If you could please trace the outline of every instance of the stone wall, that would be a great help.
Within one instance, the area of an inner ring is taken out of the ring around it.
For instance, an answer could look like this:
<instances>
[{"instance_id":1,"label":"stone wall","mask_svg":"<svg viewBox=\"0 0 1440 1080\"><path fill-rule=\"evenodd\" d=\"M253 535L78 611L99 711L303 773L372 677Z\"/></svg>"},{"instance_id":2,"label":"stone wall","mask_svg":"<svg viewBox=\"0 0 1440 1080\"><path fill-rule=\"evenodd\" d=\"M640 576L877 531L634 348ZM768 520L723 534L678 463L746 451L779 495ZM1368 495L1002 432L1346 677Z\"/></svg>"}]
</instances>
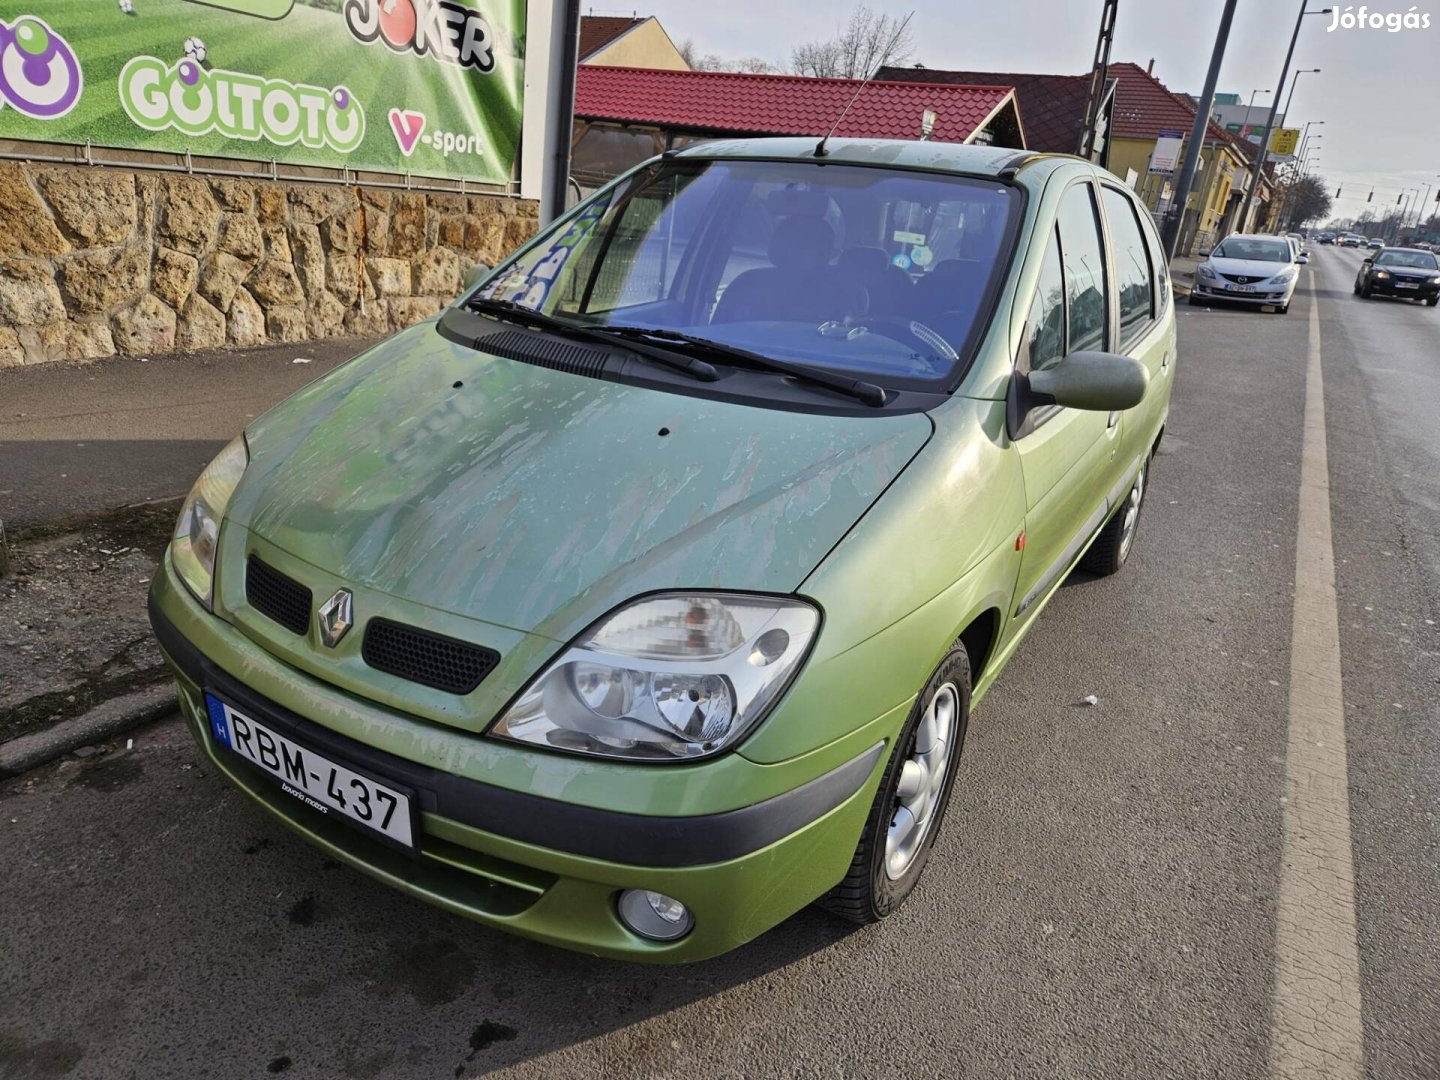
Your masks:
<instances>
[{"instance_id":1,"label":"stone wall","mask_svg":"<svg viewBox=\"0 0 1440 1080\"><path fill-rule=\"evenodd\" d=\"M494 263L534 233L538 207L515 199L133 171L127 169L0 163L0 367L57 360L86 360L115 355L148 356L175 351L387 333L439 312L460 290L464 271L475 262Z\"/></svg>"}]
</instances>

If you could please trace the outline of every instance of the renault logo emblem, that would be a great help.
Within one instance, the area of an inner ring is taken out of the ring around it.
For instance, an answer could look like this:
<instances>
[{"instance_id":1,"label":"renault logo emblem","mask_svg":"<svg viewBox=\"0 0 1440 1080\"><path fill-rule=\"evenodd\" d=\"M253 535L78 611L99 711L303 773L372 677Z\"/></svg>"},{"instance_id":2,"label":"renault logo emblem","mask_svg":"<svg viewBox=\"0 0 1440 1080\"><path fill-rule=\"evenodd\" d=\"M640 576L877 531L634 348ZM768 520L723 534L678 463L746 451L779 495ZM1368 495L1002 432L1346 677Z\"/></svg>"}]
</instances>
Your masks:
<instances>
[{"instance_id":1,"label":"renault logo emblem","mask_svg":"<svg viewBox=\"0 0 1440 1080\"><path fill-rule=\"evenodd\" d=\"M350 629L353 622L353 596L349 590L340 589L317 610L320 637L327 647L334 648Z\"/></svg>"}]
</instances>

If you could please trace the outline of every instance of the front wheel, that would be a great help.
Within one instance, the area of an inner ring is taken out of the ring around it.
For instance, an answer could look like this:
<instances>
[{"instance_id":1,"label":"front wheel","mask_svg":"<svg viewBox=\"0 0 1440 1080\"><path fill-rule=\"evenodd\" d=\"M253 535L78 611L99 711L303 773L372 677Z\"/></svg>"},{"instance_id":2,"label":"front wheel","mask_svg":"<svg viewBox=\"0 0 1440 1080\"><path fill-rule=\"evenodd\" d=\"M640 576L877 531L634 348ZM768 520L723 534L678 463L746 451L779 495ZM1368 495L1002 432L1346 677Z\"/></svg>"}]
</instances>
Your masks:
<instances>
[{"instance_id":1,"label":"front wheel","mask_svg":"<svg viewBox=\"0 0 1440 1080\"><path fill-rule=\"evenodd\" d=\"M935 840L949 800L968 725L971 685L969 658L963 644L957 641L928 681L898 738L846 877L817 902L820 907L856 923L869 924L897 912L918 882Z\"/></svg>"},{"instance_id":2,"label":"front wheel","mask_svg":"<svg viewBox=\"0 0 1440 1080\"><path fill-rule=\"evenodd\" d=\"M1436 307L1440 302L1440 296L1428 298L1425 302L1429 307Z\"/></svg>"},{"instance_id":3,"label":"front wheel","mask_svg":"<svg viewBox=\"0 0 1440 1080\"><path fill-rule=\"evenodd\" d=\"M1368 281L1361 287L1360 294L1362 298L1369 299L1372 295L1372 286Z\"/></svg>"},{"instance_id":4,"label":"front wheel","mask_svg":"<svg viewBox=\"0 0 1440 1080\"><path fill-rule=\"evenodd\" d=\"M1137 532L1147 486L1150 458L1148 455L1140 468L1129 492L1115 513L1103 528L1079 564L1081 569L1094 574L1106 576L1116 573L1124 564L1133 547Z\"/></svg>"}]
</instances>

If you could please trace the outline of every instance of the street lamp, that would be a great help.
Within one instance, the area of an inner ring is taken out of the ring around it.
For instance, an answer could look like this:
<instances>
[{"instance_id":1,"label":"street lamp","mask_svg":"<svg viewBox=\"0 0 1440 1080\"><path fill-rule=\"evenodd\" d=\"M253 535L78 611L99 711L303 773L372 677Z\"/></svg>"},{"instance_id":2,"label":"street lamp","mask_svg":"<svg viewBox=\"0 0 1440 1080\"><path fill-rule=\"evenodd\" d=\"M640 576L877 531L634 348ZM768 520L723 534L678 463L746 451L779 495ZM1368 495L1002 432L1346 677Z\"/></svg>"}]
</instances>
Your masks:
<instances>
[{"instance_id":1,"label":"street lamp","mask_svg":"<svg viewBox=\"0 0 1440 1080\"><path fill-rule=\"evenodd\" d=\"M1294 72L1292 80L1289 94L1286 99L1286 104L1284 109L1281 114L1280 121L1282 126L1289 111L1298 78L1301 74L1312 73L1320 73L1321 69L1301 69Z\"/></svg>"},{"instance_id":2,"label":"street lamp","mask_svg":"<svg viewBox=\"0 0 1440 1080\"><path fill-rule=\"evenodd\" d=\"M1271 126L1268 122L1264 130L1249 184L1237 220L1243 230L1247 219L1251 202L1258 187L1261 174L1268 151L1268 143ZM1281 70L1276 90L1277 96L1283 90L1298 35L1305 16L1316 14L1320 15L1329 14L1332 9L1328 7L1313 11L1307 10L1307 0L1301 0L1293 32Z\"/></svg>"}]
</instances>

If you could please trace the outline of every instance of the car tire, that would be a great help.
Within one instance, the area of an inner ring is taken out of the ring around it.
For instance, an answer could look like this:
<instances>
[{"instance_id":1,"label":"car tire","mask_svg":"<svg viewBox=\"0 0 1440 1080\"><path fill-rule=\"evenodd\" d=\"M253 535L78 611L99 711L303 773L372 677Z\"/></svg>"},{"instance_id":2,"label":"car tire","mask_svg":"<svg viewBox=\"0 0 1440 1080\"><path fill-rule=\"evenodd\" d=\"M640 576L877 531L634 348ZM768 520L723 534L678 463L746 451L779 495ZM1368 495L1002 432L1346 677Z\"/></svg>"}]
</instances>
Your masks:
<instances>
[{"instance_id":1,"label":"car tire","mask_svg":"<svg viewBox=\"0 0 1440 1080\"><path fill-rule=\"evenodd\" d=\"M1116 573L1123 566L1132 550L1139 525L1145 495L1147 491L1151 457L1147 455L1127 495L1110 519L1102 528L1096 539L1078 565L1080 569L1096 575L1107 576Z\"/></svg>"},{"instance_id":2,"label":"car tire","mask_svg":"<svg viewBox=\"0 0 1440 1080\"><path fill-rule=\"evenodd\" d=\"M1202 306L1203 301L1192 292L1188 296L1188 302L1190 306Z\"/></svg>"},{"instance_id":3,"label":"car tire","mask_svg":"<svg viewBox=\"0 0 1440 1080\"><path fill-rule=\"evenodd\" d=\"M818 907L857 924L869 924L885 918L900 909L920 878L942 824L953 787L968 725L972 672L964 643L957 640L925 685L895 743L896 748L886 768L846 876L817 902ZM926 775L925 758L933 759L941 753L941 776ZM930 739L930 748L924 755L916 752L924 740ZM907 798L902 795L902 785L918 785ZM911 825L906 831L902 814Z\"/></svg>"},{"instance_id":4,"label":"car tire","mask_svg":"<svg viewBox=\"0 0 1440 1080\"><path fill-rule=\"evenodd\" d=\"M1353 286L1353 293L1356 295L1360 295L1361 291L1361 282L1358 276Z\"/></svg>"},{"instance_id":5,"label":"car tire","mask_svg":"<svg viewBox=\"0 0 1440 1080\"><path fill-rule=\"evenodd\" d=\"M1435 307L1440 303L1440 296L1425 299L1426 306Z\"/></svg>"},{"instance_id":6,"label":"car tire","mask_svg":"<svg viewBox=\"0 0 1440 1080\"><path fill-rule=\"evenodd\" d=\"M1367 282L1361 287L1360 294L1362 298L1369 299L1372 295L1372 286Z\"/></svg>"}]
</instances>

